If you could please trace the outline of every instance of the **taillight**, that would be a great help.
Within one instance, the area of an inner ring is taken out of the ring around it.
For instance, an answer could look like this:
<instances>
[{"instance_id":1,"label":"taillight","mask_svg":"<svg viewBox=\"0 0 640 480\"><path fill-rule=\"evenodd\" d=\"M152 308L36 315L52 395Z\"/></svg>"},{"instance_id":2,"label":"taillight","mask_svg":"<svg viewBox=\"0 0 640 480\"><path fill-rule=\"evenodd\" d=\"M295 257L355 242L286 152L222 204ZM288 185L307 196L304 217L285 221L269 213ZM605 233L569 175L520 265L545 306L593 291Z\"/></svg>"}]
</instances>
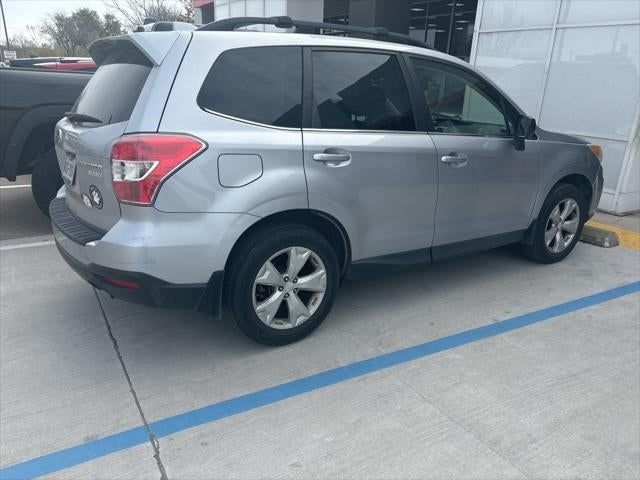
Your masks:
<instances>
[{"instance_id":1,"label":"taillight","mask_svg":"<svg viewBox=\"0 0 640 480\"><path fill-rule=\"evenodd\" d=\"M588 147L597 159L601 162L602 162L603 154L602 146L593 144L589 144Z\"/></svg>"},{"instance_id":2,"label":"taillight","mask_svg":"<svg viewBox=\"0 0 640 480\"><path fill-rule=\"evenodd\" d=\"M115 194L120 202L141 205L152 205L154 201L160 186L177 170L200 153L206 149L206 144L197 138L188 135L174 134L135 134L122 136L113 144L111 152L112 177Z\"/></svg>"}]
</instances>

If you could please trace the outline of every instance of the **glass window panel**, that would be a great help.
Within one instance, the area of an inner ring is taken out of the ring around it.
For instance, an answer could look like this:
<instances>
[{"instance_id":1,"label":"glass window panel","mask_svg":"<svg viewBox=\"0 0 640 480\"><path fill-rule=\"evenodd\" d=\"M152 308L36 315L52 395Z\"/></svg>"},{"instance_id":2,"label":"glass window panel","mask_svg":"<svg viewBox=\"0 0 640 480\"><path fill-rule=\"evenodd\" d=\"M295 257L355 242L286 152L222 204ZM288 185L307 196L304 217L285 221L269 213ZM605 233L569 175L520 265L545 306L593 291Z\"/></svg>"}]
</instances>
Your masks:
<instances>
[{"instance_id":1,"label":"glass window panel","mask_svg":"<svg viewBox=\"0 0 640 480\"><path fill-rule=\"evenodd\" d=\"M557 4L558 0L486 0L483 7L481 29L492 29L518 27L547 26L552 26L554 22L557 11Z\"/></svg>"},{"instance_id":2,"label":"glass window panel","mask_svg":"<svg viewBox=\"0 0 640 480\"><path fill-rule=\"evenodd\" d=\"M215 20L220 20L225 19L230 17L229 12L229 4L225 2L222 2L218 1L214 4L215 12Z\"/></svg>"},{"instance_id":3,"label":"glass window panel","mask_svg":"<svg viewBox=\"0 0 640 480\"><path fill-rule=\"evenodd\" d=\"M265 16L269 17L272 16L281 16L286 15L286 0L266 0L265 3Z\"/></svg>"},{"instance_id":4,"label":"glass window panel","mask_svg":"<svg viewBox=\"0 0 640 480\"><path fill-rule=\"evenodd\" d=\"M196 24L200 23L205 24L215 21L215 9L213 3L211 3L202 7L198 9L198 8L194 9L194 13L199 10L201 16L200 19L195 21Z\"/></svg>"},{"instance_id":5,"label":"glass window panel","mask_svg":"<svg viewBox=\"0 0 640 480\"><path fill-rule=\"evenodd\" d=\"M627 180L622 186L621 193L629 193L640 192L640 130L639 130L636 137L628 147L629 149L630 161L626 170ZM635 210L640 210L640 206L637 202L636 205Z\"/></svg>"},{"instance_id":6,"label":"glass window panel","mask_svg":"<svg viewBox=\"0 0 640 480\"><path fill-rule=\"evenodd\" d=\"M627 145L627 142L622 141L608 140L597 138L581 137L591 142L602 146L603 150L603 165L604 187L605 188L613 190L616 188L620 173Z\"/></svg>"},{"instance_id":7,"label":"glass window panel","mask_svg":"<svg viewBox=\"0 0 640 480\"><path fill-rule=\"evenodd\" d=\"M204 82L198 97L198 103L201 107L220 113L247 120L276 126L297 128L301 127L302 103L302 50L298 47L256 47L230 50L222 54L214 64Z\"/></svg>"},{"instance_id":8,"label":"glass window panel","mask_svg":"<svg viewBox=\"0 0 640 480\"><path fill-rule=\"evenodd\" d=\"M240 17L245 16L245 0L231 0L230 7L230 16L233 17Z\"/></svg>"},{"instance_id":9,"label":"glass window panel","mask_svg":"<svg viewBox=\"0 0 640 480\"><path fill-rule=\"evenodd\" d=\"M421 41L425 41L427 8L427 2L423 0L412 0L410 8L410 29L409 34L411 37Z\"/></svg>"},{"instance_id":10,"label":"glass window panel","mask_svg":"<svg viewBox=\"0 0 640 480\"><path fill-rule=\"evenodd\" d=\"M536 116L541 95L545 71L545 62L551 38L551 29L509 32L483 33L478 35L477 53L475 66L495 82L530 116Z\"/></svg>"},{"instance_id":11,"label":"glass window panel","mask_svg":"<svg viewBox=\"0 0 640 480\"><path fill-rule=\"evenodd\" d=\"M246 0L246 16L261 17L265 16L264 11L264 0Z\"/></svg>"},{"instance_id":12,"label":"glass window panel","mask_svg":"<svg viewBox=\"0 0 640 480\"><path fill-rule=\"evenodd\" d=\"M317 128L357 130L378 130L411 131L416 130L408 93L397 58L391 55L347 52L313 52L313 99L314 105L313 126Z\"/></svg>"},{"instance_id":13,"label":"glass window panel","mask_svg":"<svg viewBox=\"0 0 640 480\"><path fill-rule=\"evenodd\" d=\"M477 0L466 0L463 2L457 2L454 10L453 28L451 38L451 42L448 53L469 62L469 57L471 50L477 6Z\"/></svg>"},{"instance_id":14,"label":"glass window panel","mask_svg":"<svg viewBox=\"0 0 640 480\"><path fill-rule=\"evenodd\" d=\"M87 87L82 92L76 101L72 111L92 116L99 119L105 124L117 123L128 120L151 71L152 66L146 57L137 49L131 49L129 54L125 49L119 49L107 57L91 78Z\"/></svg>"},{"instance_id":15,"label":"glass window panel","mask_svg":"<svg viewBox=\"0 0 640 480\"><path fill-rule=\"evenodd\" d=\"M420 58L412 58L412 63L428 104L436 132L466 135L482 135L503 136L508 135L509 131L502 109L490 93L491 89L486 83L476 76L457 68L446 66L440 63Z\"/></svg>"},{"instance_id":16,"label":"glass window panel","mask_svg":"<svg viewBox=\"0 0 640 480\"><path fill-rule=\"evenodd\" d=\"M564 0L562 5L559 23L577 23L598 22L622 20L636 20L640 19L640 1L636 0Z\"/></svg>"},{"instance_id":17,"label":"glass window panel","mask_svg":"<svg viewBox=\"0 0 640 480\"><path fill-rule=\"evenodd\" d=\"M589 27L560 29L557 34L546 88L541 117L541 125L546 128L606 136L611 135L625 137L629 135L639 98L640 84L639 64L640 60L640 25Z\"/></svg>"},{"instance_id":18,"label":"glass window panel","mask_svg":"<svg viewBox=\"0 0 640 480\"><path fill-rule=\"evenodd\" d=\"M432 0L425 5L427 18L426 33L426 42L429 47L436 50L441 51L446 53L448 49L448 41L450 28L452 7L452 1L442 0Z\"/></svg>"},{"instance_id":19,"label":"glass window panel","mask_svg":"<svg viewBox=\"0 0 640 480\"><path fill-rule=\"evenodd\" d=\"M264 10L265 0L246 0L246 16L253 17L265 17ZM265 25L252 25L244 28L247 30L260 31L265 31Z\"/></svg>"},{"instance_id":20,"label":"glass window panel","mask_svg":"<svg viewBox=\"0 0 640 480\"><path fill-rule=\"evenodd\" d=\"M283 16L287 15L287 11L286 0L265 0L264 5L265 12L264 17L278 16ZM285 31L275 27L271 25L262 26L262 30L269 32L280 32Z\"/></svg>"}]
</instances>

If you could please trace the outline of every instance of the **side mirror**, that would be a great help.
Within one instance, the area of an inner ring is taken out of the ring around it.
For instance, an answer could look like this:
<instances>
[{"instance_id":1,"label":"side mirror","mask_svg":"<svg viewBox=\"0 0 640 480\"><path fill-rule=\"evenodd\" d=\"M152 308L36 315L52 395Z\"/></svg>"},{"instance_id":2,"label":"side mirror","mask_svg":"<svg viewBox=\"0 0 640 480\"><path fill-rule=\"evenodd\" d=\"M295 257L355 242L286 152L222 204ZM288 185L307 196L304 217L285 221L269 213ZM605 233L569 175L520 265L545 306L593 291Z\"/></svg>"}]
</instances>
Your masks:
<instances>
[{"instance_id":1,"label":"side mirror","mask_svg":"<svg viewBox=\"0 0 640 480\"><path fill-rule=\"evenodd\" d=\"M516 126L514 137L514 145L517 151L521 151L525 149L525 140L533 138L536 130L536 121L532 118L525 115L520 118Z\"/></svg>"}]
</instances>

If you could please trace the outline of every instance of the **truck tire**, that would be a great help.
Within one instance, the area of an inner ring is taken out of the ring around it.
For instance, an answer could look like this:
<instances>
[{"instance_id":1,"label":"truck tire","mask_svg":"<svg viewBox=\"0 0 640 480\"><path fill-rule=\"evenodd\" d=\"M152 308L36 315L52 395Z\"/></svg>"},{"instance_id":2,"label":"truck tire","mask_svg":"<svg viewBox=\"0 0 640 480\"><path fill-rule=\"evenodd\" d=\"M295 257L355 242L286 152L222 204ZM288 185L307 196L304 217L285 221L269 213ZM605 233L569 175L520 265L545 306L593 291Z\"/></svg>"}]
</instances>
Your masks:
<instances>
[{"instance_id":1,"label":"truck tire","mask_svg":"<svg viewBox=\"0 0 640 480\"><path fill-rule=\"evenodd\" d=\"M62 187L63 183L54 147L53 146L39 154L38 159L32 173L31 182L32 193L36 203L40 210L49 218L49 204L55 197L58 190Z\"/></svg>"}]
</instances>

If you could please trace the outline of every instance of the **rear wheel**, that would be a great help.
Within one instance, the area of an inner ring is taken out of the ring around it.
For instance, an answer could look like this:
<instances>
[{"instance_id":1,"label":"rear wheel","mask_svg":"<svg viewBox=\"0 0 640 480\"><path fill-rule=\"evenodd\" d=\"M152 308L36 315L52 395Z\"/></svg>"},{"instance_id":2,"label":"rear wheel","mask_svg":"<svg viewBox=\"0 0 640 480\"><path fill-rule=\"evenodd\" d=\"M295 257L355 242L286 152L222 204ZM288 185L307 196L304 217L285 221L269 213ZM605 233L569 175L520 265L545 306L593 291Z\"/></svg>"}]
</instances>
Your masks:
<instances>
[{"instance_id":1,"label":"rear wheel","mask_svg":"<svg viewBox=\"0 0 640 480\"><path fill-rule=\"evenodd\" d=\"M551 191L544 203L534 226L533 241L532 245L522 245L522 252L527 258L540 263L555 263L567 257L575 247L580 237L586 217L587 204L583 194L576 186L568 184L560 184Z\"/></svg>"},{"instance_id":2,"label":"rear wheel","mask_svg":"<svg viewBox=\"0 0 640 480\"><path fill-rule=\"evenodd\" d=\"M238 325L243 332L257 342L268 345L282 345L294 342L305 337L320 325L329 312L333 304L339 280L339 265L335 252L327 240L314 229L297 225L279 225L263 230L247 240L237 253L230 271L230 279L227 284L231 307Z\"/></svg>"},{"instance_id":3,"label":"rear wheel","mask_svg":"<svg viewBox=\"0 0 640 480\"><path fill-rule=\"evenodd\" d=\"M48 217L49 215L49 204L55 197L58 190L62 187L63 183L54 147L52 146L38 155L38 159L32 173L31 182L32 193L36 203L40 210Z\"/></svg>"}]
</instances>

